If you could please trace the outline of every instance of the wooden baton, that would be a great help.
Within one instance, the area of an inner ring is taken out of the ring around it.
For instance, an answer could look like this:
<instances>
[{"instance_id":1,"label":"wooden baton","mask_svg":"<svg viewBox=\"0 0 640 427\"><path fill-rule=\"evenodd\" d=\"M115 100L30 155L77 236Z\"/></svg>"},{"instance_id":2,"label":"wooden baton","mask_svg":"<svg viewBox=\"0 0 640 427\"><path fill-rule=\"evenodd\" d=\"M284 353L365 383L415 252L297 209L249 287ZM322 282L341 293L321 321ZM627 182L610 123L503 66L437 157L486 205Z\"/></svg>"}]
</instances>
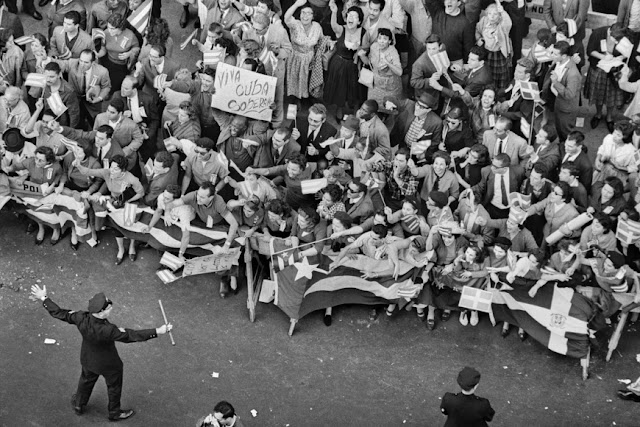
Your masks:
<instances>
[{"instance_id":1,"label":"wooden baton","mask_svg":"<svg viewBox=\"0 0 640 427\"><path fill-rule=\"evenodd\" d=\"M168 321L162 304L161 300L158 300L161 311L164 319L165 325L168 325ZM172 335L171 331L170 330L168 331L171 341L172 345L175 346L175 342Z\"/></svg>"}]
</instances>

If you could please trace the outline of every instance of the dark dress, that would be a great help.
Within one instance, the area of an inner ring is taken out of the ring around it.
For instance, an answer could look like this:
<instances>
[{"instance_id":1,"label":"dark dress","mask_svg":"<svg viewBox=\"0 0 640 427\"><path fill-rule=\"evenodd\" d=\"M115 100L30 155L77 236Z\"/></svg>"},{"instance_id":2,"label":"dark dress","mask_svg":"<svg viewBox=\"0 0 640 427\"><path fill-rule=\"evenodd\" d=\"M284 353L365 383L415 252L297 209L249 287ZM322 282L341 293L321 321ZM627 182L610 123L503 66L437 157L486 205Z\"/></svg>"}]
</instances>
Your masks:
<instances>
[{"instance_id":1,"label":"dark dress","mask_svg":"<svg viewBox=\"0 0 640 427\"><path fill-rule=\"evenodd\" d=\"M335 104L342 108L347 102L351 106L358 106L363 99L365 90L363 86L358 83L358 67L354 60L354 56L357 51L362 45L362 38L365 32L359 27L361 43L355 50L348 49L345 45L345 40L346 28L342 33L341 37L337 41L335 47L335 52L329 61L327 74L325 79L324 100L327 105Z\"/></svg>"}]
</instances>

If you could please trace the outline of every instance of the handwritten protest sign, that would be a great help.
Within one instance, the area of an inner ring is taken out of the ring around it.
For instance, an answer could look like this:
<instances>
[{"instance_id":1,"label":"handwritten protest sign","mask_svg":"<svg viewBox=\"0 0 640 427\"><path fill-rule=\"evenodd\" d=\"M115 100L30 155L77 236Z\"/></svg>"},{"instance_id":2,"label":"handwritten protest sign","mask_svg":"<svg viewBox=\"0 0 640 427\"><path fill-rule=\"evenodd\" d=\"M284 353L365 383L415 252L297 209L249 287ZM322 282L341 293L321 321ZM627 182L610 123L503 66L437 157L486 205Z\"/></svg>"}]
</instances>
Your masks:
<instances>
[{"instance_id":1,"label":"handwritten protest sign","mask_svg":"<svg viewBox=\"0 0 640 427\"><path fill-rule=\"evenodd\" d=\"M238 262L240 254L240 248L233 248L228 251L191 259L185 262L183 273L183 277L214 272L227 271L234 265L238 265Z\"/></svg>"},{"instance_id":2,"label":"handwritten protest sign","mask_svg":"<svg viewBox=\"0 0 640 427\"><path fill-rule=\"evenodd\" d=\"M271 121L272 111L269 107L274 101L275 96L276 78L249 71L223 63L219 63L216 72L216 76L214 84L215 93L212 97L212 107L228 112L260 120Z\"/></svg>"}]
</instances>

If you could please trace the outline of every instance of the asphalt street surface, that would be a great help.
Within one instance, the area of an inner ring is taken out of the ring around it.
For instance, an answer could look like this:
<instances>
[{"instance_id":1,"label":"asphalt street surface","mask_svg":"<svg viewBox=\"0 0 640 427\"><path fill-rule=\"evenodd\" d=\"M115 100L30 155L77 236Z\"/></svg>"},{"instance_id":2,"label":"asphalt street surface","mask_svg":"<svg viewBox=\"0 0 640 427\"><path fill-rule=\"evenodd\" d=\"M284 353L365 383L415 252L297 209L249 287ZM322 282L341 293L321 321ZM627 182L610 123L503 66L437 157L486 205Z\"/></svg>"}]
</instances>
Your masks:
<instances>
[{"instance_id":1,"label":"asphalt street surface","mask_svg":"<svg viewBox=\"0 0 640 427\"><path fill-rule=\"evenodd\" d=\"M615 395L620 379L636 379L640 374L636 354L640 352L637 324L629 324L611 361L605 362L607 330L599 337L600 347L593 350L588 381L582 381L579 361L556 354L530 339L521 343L514 331L504 340L483 314L477 327L462 327L455 316L429 333L413 313L402 312L389 319L381 312L377 320L369 320L369 307L351 306L334 308L332 327L324 327L321 313L314 313L299 321L293 338L287 335L289 319L274 305L259 304L255 323L250 323L246 306L247 287L224 301L218 297L218 283L209 275L190 277L165 286L154 274L161 254L152 249L139 250L138 261L115 266L116 247L112 232L103 233L98 248L82 244L76 254L70 249L68 235L56 246L34 246L34 235L25 234L26 223L6 211L0 212L0 402L0 426L71 426L108 425L105 381L98 381L84 416L75 416L69 404L80 373L80 336L75 327L51 318L41 304L27 299L31 284L47 285L49 296L64 309L85 310L90 297L101 291L115 302L111 321L122 328L152 328L164 323L157 301L161 298L169 320L174 326L175 348L166 335L144 343L117 344L125 366L122 408L135 408L136 416L122 423L134 426L191 426L221 399L231 401L247 426L410 425L442 425L445 419L439 411L440 397L447 391L457 391L456 375L463 366L475 366L483 375L477 394L489 399L497 413L491 426L639 426L637 404L619 400ZM169 0L163 4L163 16L168 17L177 47L190 31L177 26L181 7ZM24 16L25 32L44 31L44 25ZM181 61L196 61L195 48L174 54ZM604 135L604 126L588 136L598 143ZM56 339L56 344L44 345L45 338Z\"/></svg>"}]
</instances>

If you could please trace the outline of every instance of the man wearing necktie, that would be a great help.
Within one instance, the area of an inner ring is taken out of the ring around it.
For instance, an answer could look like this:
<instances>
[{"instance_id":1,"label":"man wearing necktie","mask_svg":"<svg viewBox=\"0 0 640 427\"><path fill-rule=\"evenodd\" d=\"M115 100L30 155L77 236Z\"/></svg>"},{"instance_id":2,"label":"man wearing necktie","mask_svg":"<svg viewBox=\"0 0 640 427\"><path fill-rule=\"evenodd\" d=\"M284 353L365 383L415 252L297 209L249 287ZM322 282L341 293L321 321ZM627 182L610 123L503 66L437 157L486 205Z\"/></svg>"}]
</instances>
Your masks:
<instances>
[{"instance_id":1,"label":"man wearing necktie","mask_svg":"<svg viewBox=\"0 0 640 427\"><path fill-rule=\"evenodd\" d=\"M525 167L531 154L527 150L528 145L526 141L515 133L511 131L512 125L512 121L504 116L500 116L496 121L493 131L486 131L483 136L483 143L488 149L490 157L493 158L501 154L507 154L511 160L511 165L518 165Z\"/></svg>"},{"instance_id":2,"label":"man wearing necktie","mask_svg":"<svg viewBox=\"0 0 640 427\"><path fill-rule=\"evenodd\" d=\"M522 182L524 175L524 169L518 165L510 166L511 160L508 155L504 153L500 153L494 157L490 168L483 168L481 181L469 190L465 190L463 194L468 194L469 191L473 191L477 194L481 195L482 205L485 206L488 213L492 219L498 219L507 218L509 214L509 194L518 191Z\"/></svg>"}]
</instances>

